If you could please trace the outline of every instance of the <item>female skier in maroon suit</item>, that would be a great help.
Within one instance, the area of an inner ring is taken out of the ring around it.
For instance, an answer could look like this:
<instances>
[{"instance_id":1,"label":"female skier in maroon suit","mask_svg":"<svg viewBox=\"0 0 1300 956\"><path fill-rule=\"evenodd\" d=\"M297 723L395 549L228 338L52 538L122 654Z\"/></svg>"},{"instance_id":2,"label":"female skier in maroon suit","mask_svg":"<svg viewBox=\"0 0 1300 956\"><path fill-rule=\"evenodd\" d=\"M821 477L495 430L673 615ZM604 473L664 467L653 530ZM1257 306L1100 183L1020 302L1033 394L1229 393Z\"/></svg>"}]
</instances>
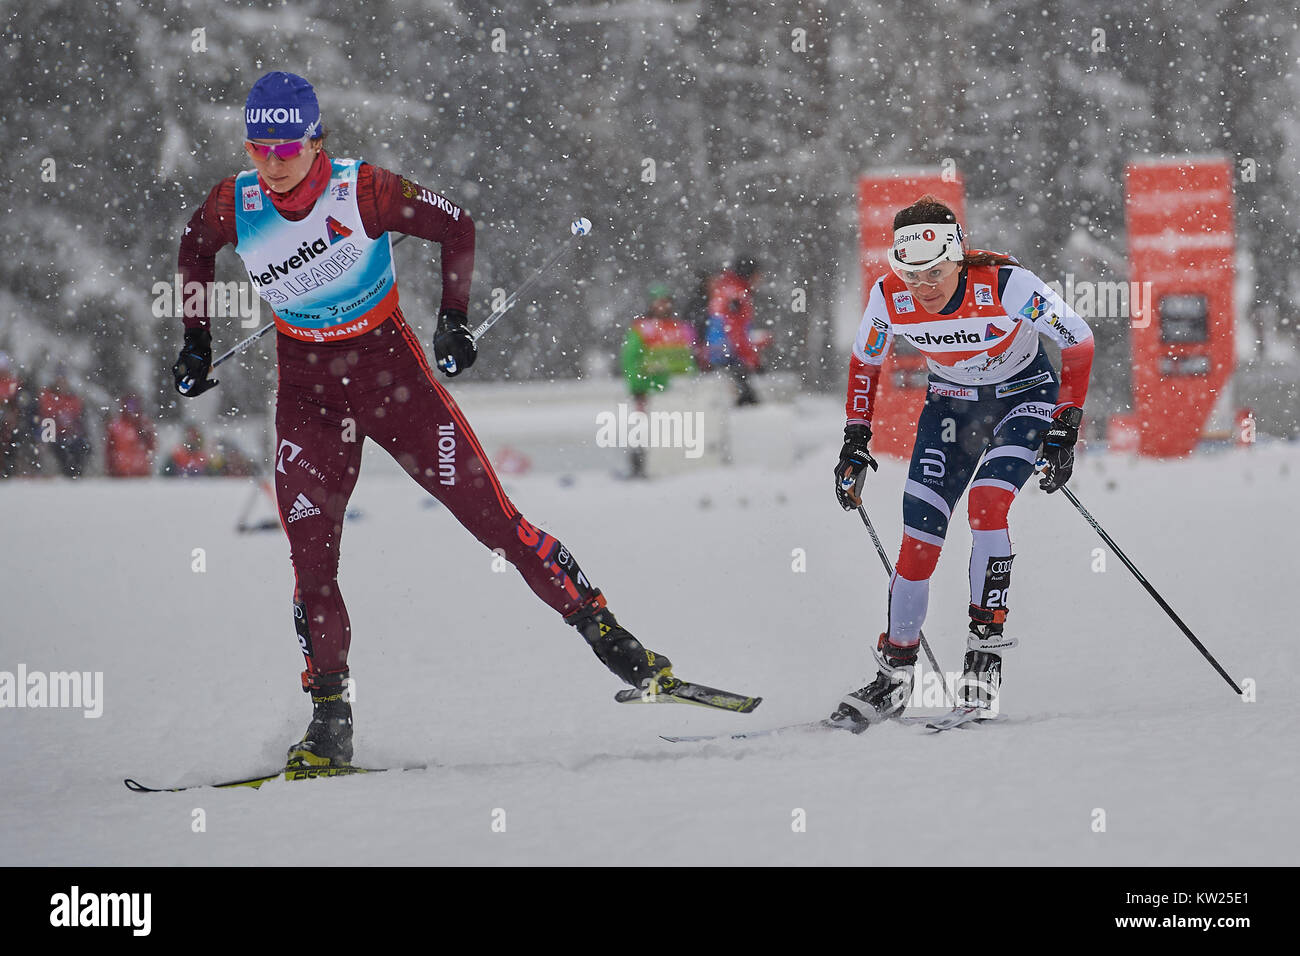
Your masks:
<instances>
[{"instance_id":1,"label":"female skier in maroon suit","mask_svg":"<svg viewBox=\"0 0 1300 956\"><path fill-rule=\"evenodd\" d=\"M454 358L456 374L472 365L477 351L466 322L475 243L474 223L460 207L410 180L366 163L328 158L316 95L306 79L276 71L259 79L246 103L247 153L256 169L220 182L189 221L180 245L179 270L185 283L212 281L218 250L233 243L261 296L272 304L277 328L276 495L295 573L294 612L297 636L307 663L301 686L312 695L313 715L304 737L289 749L290 765L343 766L352 760L352 714L346 687L351 626L336 577L344 512L357 479L364 438L376 441L488 548L502 550L537 595L579 631L611 672L635 687L657 687L671 676L669 659L646 649L614 619L600 591L589 583L571 553L555 538L527 521L508 498L463 413L437 380L400 307L392 266L390 232L411 234L441 244L442 300L433 347L439 364ZM192 399L218 383L208 378L212 356L208 320L201 307L184 317L184 346L173 370L178 391Z\"/></svg>"}]
</instances>

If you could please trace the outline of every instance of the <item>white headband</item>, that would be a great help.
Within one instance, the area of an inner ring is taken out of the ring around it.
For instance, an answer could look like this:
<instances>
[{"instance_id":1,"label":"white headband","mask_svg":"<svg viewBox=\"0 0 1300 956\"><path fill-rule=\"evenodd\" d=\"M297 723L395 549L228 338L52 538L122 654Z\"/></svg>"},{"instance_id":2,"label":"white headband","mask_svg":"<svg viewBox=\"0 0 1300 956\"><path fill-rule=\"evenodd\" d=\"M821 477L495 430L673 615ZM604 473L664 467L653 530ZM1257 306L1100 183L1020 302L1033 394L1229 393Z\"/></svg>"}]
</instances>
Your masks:
<instances>
[{"instance_id":1,"label":"white headband","mask_svg":"<svg viewBox=\"0 0 1300 956\"><path fill-rule=\"evenodd\" d=\"M962 245L964 238L960 225L955 223L924 223L895 229L893 245L888 255L889 266L896 273L925 271L944 261L962 262L964 255Z\"/></svg>"}]
</instances>

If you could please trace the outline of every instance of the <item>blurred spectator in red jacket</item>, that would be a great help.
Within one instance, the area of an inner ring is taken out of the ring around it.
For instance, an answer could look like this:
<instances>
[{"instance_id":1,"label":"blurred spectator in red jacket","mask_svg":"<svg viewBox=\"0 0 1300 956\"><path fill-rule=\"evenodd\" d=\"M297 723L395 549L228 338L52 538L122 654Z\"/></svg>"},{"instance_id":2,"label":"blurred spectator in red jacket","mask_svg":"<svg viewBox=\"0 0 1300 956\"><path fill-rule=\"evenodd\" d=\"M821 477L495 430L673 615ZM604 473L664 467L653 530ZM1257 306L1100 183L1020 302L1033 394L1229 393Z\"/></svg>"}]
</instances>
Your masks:
<instances>
[{"instance_id":1,"label":"blurred spectator in red jacket","mask_svg":"<svg viewBox=\"0 0 1300 956\"><path fill-rule=\"evenodd\" d=\"M184 440L173 449L163 467L162 474L168 476L202 476L208 474L209 467L202 434L197 426L190 425L187 430Z\"/></svg>"},{"instance_id":2,"label":"blurred spectator in red jacket","mask_svg":"<svg viewBox=\"0 0 1300 956\"><path fill-rule=\"evenodd\" d=\"M753 294L762 278L758 263L752 257L741 257L732 268L725 269L709 281L706 330L702 350L701 367L728 367L736 384L738 405L756 404L758 400L747 376L760 367L759 350L750 331L754 318Z\"/></svg>"},{"instance_id":3,"label":"blurred spectator in red jacket","mask_svg":"<svg viewBox=\"0 0 1300 956\"><path fill-rule=\"evenodd\" d=\"M84 402L72 390L62 366L57 369L55 381L41 390L38 407L42 440L49 441L60 469L67 477L77 477L81 475L91 450L86 428ZM50 421L54 425L52 439L48 438Z\"/></svg>"},{"instance_id":4,"label":"blurred spectator in red jacket","mask_svg":"<svg viewBox=\"0 0 1300 956\"><path fill-rule=\"evenodd\" d=\"M148 477L152 472L152 458L156 445L155 431L152 423L143 415L140 397L134 394L126 394L121 401L121 412L108 423L106 430L106 472L111 477Z\"/></svg>"}]
</instances>

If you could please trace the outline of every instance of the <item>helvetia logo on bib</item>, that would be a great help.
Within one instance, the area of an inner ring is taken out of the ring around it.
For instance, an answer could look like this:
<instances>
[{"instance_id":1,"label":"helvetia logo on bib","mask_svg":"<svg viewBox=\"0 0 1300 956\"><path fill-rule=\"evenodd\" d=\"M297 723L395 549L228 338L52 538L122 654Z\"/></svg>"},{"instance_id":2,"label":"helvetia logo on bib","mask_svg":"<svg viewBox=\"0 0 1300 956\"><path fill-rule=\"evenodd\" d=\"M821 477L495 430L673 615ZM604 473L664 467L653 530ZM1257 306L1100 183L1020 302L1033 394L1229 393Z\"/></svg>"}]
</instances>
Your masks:
<instances>
[{"instance_id":1,"label":"helvetia logo on bib","mask_svg":"<svg viewBox=\"0 0 1300 956\"><path fill-rule=\"evenodd\" d=\"M986 328L984 337L985 341L999 338L1006 334L1004 330L1002 330L990 322Z\"/></svg>"},{"instance_id":2,"label":"helvetia logo on bib","mask_svg":"<svg viewBox=\"0 0 1300 956\"><path fill-rule=\"evenodd\" d=\"M352 230L331 216L326 219L327 234L330 246L352 234Z\"/></svg>"},{"instance_id":3,"label":"helvetia logo on bib","mask_svg":"<svg viewBox=\"0 0 1300 956\"><path fill-rule=\"evenodd\" d=\"M934 334L929 332L917 333L903 331L903 335L914 344L920 346L929 346L971 344L978 344L982 341L977 333L961 329L954 332L945 334Z\"/></svg>"}]
</instances>

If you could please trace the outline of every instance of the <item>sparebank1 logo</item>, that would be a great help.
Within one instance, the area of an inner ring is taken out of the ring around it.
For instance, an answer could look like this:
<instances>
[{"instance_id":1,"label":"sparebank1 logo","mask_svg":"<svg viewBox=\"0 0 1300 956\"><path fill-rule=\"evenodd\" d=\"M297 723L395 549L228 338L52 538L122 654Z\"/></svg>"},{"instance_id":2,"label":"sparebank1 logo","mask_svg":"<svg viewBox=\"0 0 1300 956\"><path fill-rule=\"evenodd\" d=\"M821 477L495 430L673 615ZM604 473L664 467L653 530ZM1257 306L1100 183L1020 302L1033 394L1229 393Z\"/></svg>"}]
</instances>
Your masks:
<instances>
[{"instance_id":1,"label":"sparebank1 logo","mask_svg":"<svg viewBox=\"0 0 1300 956\"><path fill-rule=\"evenodd\" d=\"M280 473L287 474L284 464L286 460L290 462L294 461L301 452L303 448L295 444L286 439L281 439L279 447L277 451L277 461L276 470ZM286 447L289 451L286 459L284 454Z\"/></svg>"},{"instance_id":2,"label":"sparebank1 logo","mask_svg":"<svg viewBox=\"0 0 1300 956\"><path fill-rule=\"evenodd\" d=\"M352 234L352 230L331 216L326 219L327 234L330 245L348 237Z\"/></svg>"}]
</instances>

